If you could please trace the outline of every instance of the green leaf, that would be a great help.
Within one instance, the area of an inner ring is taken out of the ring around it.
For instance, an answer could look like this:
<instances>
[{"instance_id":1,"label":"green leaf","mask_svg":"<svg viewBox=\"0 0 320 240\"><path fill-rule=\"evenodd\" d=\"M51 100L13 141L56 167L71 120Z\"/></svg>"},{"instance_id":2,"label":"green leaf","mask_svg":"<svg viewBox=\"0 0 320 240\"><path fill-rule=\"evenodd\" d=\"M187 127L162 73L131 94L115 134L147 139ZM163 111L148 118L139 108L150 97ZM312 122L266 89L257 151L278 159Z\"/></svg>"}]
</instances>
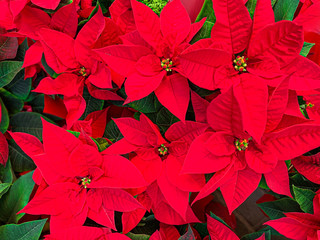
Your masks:
<instances>
[{"instance_id":1,"label":"green leaf","mask_svg":"<svg viewBox=\"0 0 320 240\"><path fill-rule=\"evenodd\" d=\"M282 213L285 212L301 212L301 210L298 203L292 199L290 198L285 198L271 202L265 202L257 205L272 219L277 219L286 216Z\"/></svg>"},{"instance_id":2,"label":"green leaf","mask_svg":"<svg viewBox=\"0 0 320 240\"><path fill-rule=\"evenodd\" d=\"M86 118L88 115L89 114L95 111L103 110L102 109L104 104L104 100L97 99L90 95L89 90L88 92L87 88L84 88L83 95L84 100L85 98L86 104L86 108L83 114L80 119L82 120Z\"/></svg>"},{"instance_id":3,"label":"green leaf","mask_svg":"<svg viewBox=\"0 0 320 240\"><path fill-rule=\"evenodd\" d=\"M28 96L31 90L31 78L24 79L24 70L21 70L15 77L5 88L20 99L25 100Z\"/></svg>"},{"instance_id":4,"label":"green leaf","mask_svg":"<svg viewBox=\"0 0 320 240\"><path fill-rule=\"evenodd\" d=\"M194 240L196 239L192 230L189 224L188 227L188 231L182 236L177 240Z\"/></svg>"},{"instance_id":5,"label":"green leaf","mask_svg":"<svg viewBox=\"0 0 320 240\"><path fill-rule=\"evenodd\" d=\"M298 173L290 177L290 183L297 187L305 189L313 190L311 191L316 192L320 187L320 185L313 183L300 174Z\"/></svg>"},{"instance_id":6,"label":"green leaf","mask_svg":"<svg viewBox=\"0 0 320 240\"><path fill-rule=\"evenodd\" d=\"M5 133L7 130L9 126L9 115L6 107L3 102L1 98L0 97L1 110L1 114L0 127L0 131L3 133Z\"/></svg>"},{"instance_id":7,"label":"green leaf","mask_svg":"<svg viewBox=\"0 0 320 240\"><path fill-rule=\"evenodd\" d=\"M307 57L307 54L308 56L310 50L315 44L316 43L312 43L304 42L303 47L301 50L300 55L305 56L303 57Z\"/></svg>"},{"instance_id":8,"label":"green leaf","mask_svg":"<svg viewBox=\"0 0 320 240\"><path fill-rule=\"evenodd\" d=\"M275 5L274 7L274 11L276 23L277 21L286 20L292 20L294 16L294 14L297 8L300 1L298 0L278 0Z\"/></svg>"},{"instance_id":9,"label":"green leaf","mask_svg":"<svg viewBox=\"0 0 320 240\"><path fill-rule=\"evenodd\" d=\"M115 142L123 138L123 136L117 126L113 120L112 120L108 122L106 126L105 132L103 136L109 139L110 141Z\"/></svg>"},{"instance_id":10,"label":"green leaf","mask_svg":"<svg viewBox=\"0 0 320 240\"><path fill-rule=\"evenodd\" d=\"M160 129L163 133L166 132L169 127L174 123L179 121L180 120L165 108L164 107L157 113L156 120L156 124Z\"/></svg>"},{"instance_id":11,"label":"green leaf","mask_svg":"<svg viewBox=\"0 0 320 240\"><path fill-rule=\"evenodd\" d=\"M261 237L262 234L265 233L265 240L271 240L271 231L266 228L264 229L263 229L257 232L245 235L246 236L241 237L241 240L255 240L260 237Z\"/></svg>"},{"instance_id":12,"label":"green leaf","mask_svg":"<svg viewBox=\"0 0 320 240\"><path fill-rule=\"evenodd\" d=\"M23 62L21 61L3 61L1 62L0 63L0 88L4 87L5 86L11 82L19 71L20 71L23 64Z\"/></svg>"},{"instance_id":13,"label":"green leaf","mask_svg":"<svg viewBox=\"0 0 320 240\"><path fill-rule=\"evenodd\" d=\"M130 239L135 240L148 240L150 237L150 235L142 234L134 234L130 232L125 235L128 236Z\"/></svg>"},{"instance_id":14,"label":"green leaf","mask_svg":"<svg viewBox=\"0 0 320 240\"><path fill-rule=\"evenodd\" d=\"M196 23L205 17L206 17L206 21L208 21L214 24L216 20L216 17L214 13L213 7L212 0L205 0L201 10L196 19Z\"/></svg>"},{"instance_id":15,"label":"green leaf","mask_svg":"<svg viewBox=\"0 0 320 240\"><path fill-rule=\"evenodd\" d=\"M32 176L33 172L30 172L25 175L21 176L17 181L15 181L10 189L0 200L0 221L7 223L17 223L24 213L16 214L24 207L25 207L29 200L29 198L34 186L34 181L33 183Z\"/></svg>"},{"instance_id":16,"label":"green leaf","mask_svg":"<svg viewBox=\"0 0 320 240\"><path fill-rule=\"evenodd\" d=\"M0 164L0 181L3 183L7 183L11 184L13 182L13 178L14 176L12 171L11 164L10 160L8 160L5 167L4 166Z\"/></svg>"},{"instance_id":17,"label":"green leaf","mask_svg":"<svg viewBox=\"0 0 320 240\"><path fill-rule=\"evenodd\" d=\"M4 101L7 108L9 112L9 114L14 114L20 112L23 108L24 104L23 100L20 99L8 91L3 88L0 88L0 96L3 101Z\"/></svg>"},{"instance_id":18,"label":"green leaf","mask_svg":"<svg viewBox=\"0 0 320 240\"><path fill-rule=\"evenodd\" d=\"M0 200L1 198L9 189L11 185L10 183L1 183L0 186Z\"/></svg>"},{"instance_id":19,"label":"green leaf","mask_svg":"<svg viewBox=\"0 0 320 240\"><path fill-rule=\"evenodd\" d=\"M107 13L109 10L110 5L112 4L114 0L99 0L100 6L102 10L103 14Z\"/></svg>"},{"instance_id":20,"label":"green leaf","mask_svg":"<svg viewBox=\"0 0 320 240\"><path fill-rule=\"evenodd\" d=\"M20 112L11 117L10 122L12 129L13 132L22 132L30 134L36 137L41 141L42 141L42 126L41 117L45 119L47 121L51 123L55 124L53 121L46 117L38 113L32 112Z\"/></svg>"},{"instance_id":21,"label":"green leaf","mask_svg":"<svg viewBox=\"0 0 320 240\"><path fill-rule=\"evenodd\" d=\"M42 56L41 63L47 73L53 78L56 78L60 75L56 73L55 73L53 69L48 65L45 59L44 53Z\"/></svg>"},{"instance_id":22,"label":"green leaf","mask_svg":"<svg viewBox=\"0 0 320 240\"><path fill-rule=\"evenodd\" d=\"M213 22L206 20L202 27L198 32L193 38L190 43L192 44L200 40L200 39L209 38L211 37L211 30L214 24Z\"/></svg>"},{"instance_id":23,"label":"green leaf","mask_svg":"<svg viewBox=\"0 0 320 240\"><path fill-rule=\"evenodd\" d=\"M150 94L146 97L136 101L134 101L128 104L127 105L136 110L143 113L153 113L158 111L161 105L156 97L154 93Z\"/></svg>"},{"instance_id":24,"label":"green leaf","mask_svg":"<svg viewBox=\"0 0 320 240\"><path fill-rule=\"evenodd\" d=\"M43 113L44 105L44 94L41 94L36 96L28 103L31 105L32 109L33 112L42 113Z\"/></svg>"},{"instance_id":25,"label":"green leaf","mask_svg":"<svg viewBox=\"0 0 320 240\"><path fill-rule=\"evenodd\" d=\"M48 219L41 219L43 220L39 220L28 222L23 223L18 225L14 224L10 224L6 225L0 227L0 239L5 240L38 240L40 237L43 228L47 220Z\"/></svg>"},{"instance_id":26,"label":"green leaf","mask_svg":"<svg viewBox=\"0 0 320 240\"><path fill-rule=\"evenodd\" d=\"M293 190L295 198L295 199L298 203L299 204L301 209L306 213L314 214L313 213L313 198L314 198L316 194L312 191L307 189L300 188L293 185Z\"/></svg>"},{"instance_id":27,"label":"green leaf","mask_svg":"<svg viewBox=\"0 0 320 240\"><path fill-rule=\"evenodd\" d=\"M10 140L8 141L9 145L9 156L11 161L12 167L15 172L23 172L33 170L37 167L36 166L31 158L25 154L22 150L14 141L15 140Z\"/></svg>"},{"instance_id":28,"label":"green leaf","mask_svg":"<svg viewBox=\"0 0 320 240\"><path fill-rule=\"evenodd\" d=\"M26 37L25 40L19 45L17 53L15 60L20 61L24 61L24 59L26 52L27 51L29 47L28 46L28 42Z\"/></svg>"},{"instance_id":29,"label":"green leaf","mask_svg":"<svg viewBox=\"0 0 320 240\"><path fill-rule=\"evenodd\" d=\"M207 224L205 223L195 223L193 226L194 230L195 228L200 235L202 239L203 237L204 239L204 237L209 235L209 233L207 229Z\"/></svg>"}]
</instances>

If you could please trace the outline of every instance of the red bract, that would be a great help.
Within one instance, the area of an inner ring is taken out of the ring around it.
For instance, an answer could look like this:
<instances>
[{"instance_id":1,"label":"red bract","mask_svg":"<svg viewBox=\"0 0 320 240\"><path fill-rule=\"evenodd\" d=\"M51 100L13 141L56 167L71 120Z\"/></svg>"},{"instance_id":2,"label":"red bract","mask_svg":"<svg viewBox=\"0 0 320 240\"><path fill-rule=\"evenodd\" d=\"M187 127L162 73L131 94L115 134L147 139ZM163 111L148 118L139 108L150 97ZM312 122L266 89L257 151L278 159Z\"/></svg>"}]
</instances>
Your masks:
<instances>
[{"instance_id":1,"label":"red bract","mask_svg":"<svg viewBox=\"0 0 320 240\"><path fill-rule=\"evenodd\" d=\"M0 132L0 164L4 165L5 166L8 159L9 155L8 143L5 136ZM0 110L1 112L1 108L0 106ZM1 120L1 115L0 118Z\"/></svg>"},{"instance_id":2,"label":"red bract","mask_svg":"<svg viewBox=\"0 0 320 240\"><path fill-rule=\"evenodd\" d=\"M60 94L65 95L64 102L68 111L67 121L68 129L81 116L84 111L86 105L82 95L84 84L86 84L91 94L98 98L108 100L122 100L122 98L110 91L98 89L96 88L112 88L111 77L110 71L105 65L94 58L94 53L91 48L96 42L104 28L105 21L100 8L96 15L90 19L86 25L81 30L78 34L75 40L68 35L51 29L41 29L40 34L47 63L58 73L64 72L55 79L47 78L43 79L34 91L49 94Z\"/></svg>"},{"instance_id":3,"label":"red bract","mask_svg":"<svg viewBox=\"0 0 320 240\"><path fill-rule=\"evenodd\" d=\"M135 101L140 99L154 92L161 103L170 111L180 119L184 121L186 112L188 106L190 95L188 81L180 72L178 58L182 51L189 46L189 42L201 27L204 21L192 25L189 17L180 0L175 0L167 4L163 9L160 15L160 19L152 10L145 5L134 0L131 2L137 28L137 32L133 32L123 36L124 45L107 47L97 51L107 64L114 70L127 78L125 85L126 93L128 97L126 102Z\"/></svg>"},{"instance_id":4,"label":"red bract","mask_svg":"<svg viewBox=\"0 0 320 240\"><path fill-rule=\"evenodd\" d=\"M123 190L123 188L133 188L146 186L146 184L141 174L138 170L131 162L124 158L119 156L103 155L100 154L94 142L86 135L82 133L78 139L70 133L43 120L43 146L38 139L30 135L22 133L11 133L11 135L17 143L34 161L47 185L43 190L42 188L22 211L31 214L46 214L51 215L50 225L52 234L58 232L69 227L82 226L87 217L100 224L115 229L114 216L114 211L126 212L134 210L138 208L144 208L129 193Z\"/></svg>"},{"instance_id":5,"label":"red bract","mask_svg":"<svg viewBox=\"0 0 320 240\"><path fill-rule=\"evenodd\" d=\"M292 212L284 213L286 217L266 222L265 224L270 226L276 230L281 234L291 239L298 240L310 239L311 240L318 240L320 236L320 220L319 192L313 200L314 214L305 213L297 212Z\"/></svg>"},{"instance_id":6,"label":"red bract","mask_svg":"<svg viewBox=\"0 0 320 240\"><path fill-rule=\"evenodd\" d=\"M318 154L311 156L301 156L294 159L292 159L292 163L295 168L296 168L298 172L304 176L309 180L315 183L320 184L320 168L319 164L320 158L319 160L320 154L319 152Z\"/></svg>"},{"instance_id":7,"label":"red bract","mask_svg":"<svg viewBox=\"0 0 320 240\"><path fill-rule=\"evenodd\" d=\"M192 122L188 121L184 124L180 122L173 124L167 131L165 135L168 142L162 137L158 129L145 115L141 115L140 121L128 118L118 119L114 120L122 133L124 138L109 147L105 152L108 153L123 154L133 151L138 155L131 160L143 174L147 182L151 184L155 181L157 186L153 187L153 193L159 186L159 189L170 206L186 221L186 214L188 207L189 191L196 192L200 190L205 183L205 179L200 175L179 175L180 171L189 146L195 137L204 132L208 128L206 124ZM153 198L153 204L158 205L158 199ZM153 209L156 215L157 217L157 211ZM152 190L148 187L147 192Z\"/></svg>"}]
</instances>

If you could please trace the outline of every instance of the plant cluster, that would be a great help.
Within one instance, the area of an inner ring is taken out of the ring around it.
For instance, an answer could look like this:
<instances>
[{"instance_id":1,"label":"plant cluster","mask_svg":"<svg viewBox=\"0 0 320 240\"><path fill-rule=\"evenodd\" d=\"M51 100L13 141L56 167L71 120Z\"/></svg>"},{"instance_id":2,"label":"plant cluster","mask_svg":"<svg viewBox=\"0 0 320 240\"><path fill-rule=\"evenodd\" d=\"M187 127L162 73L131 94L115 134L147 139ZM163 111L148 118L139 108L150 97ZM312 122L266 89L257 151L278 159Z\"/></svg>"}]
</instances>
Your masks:
<instances>
[{"instance_id":1,"label":"plant cluster","mask_svg":"<svg viewBox=\"0 0 320 240\"><path fill-rule=\"evenodd\" d=\"M272 236L282 235L290 239L303 240L320 240L320 80L320 0L207 0L203 1L179 0L166 1L136 0L7 0L0 3L0 147L0 239L83 239L87 240L118 239L182 240L187 239L238 240L270 240ZM259 188L266 192L259 206L269 218L261 229L243 236L234 232L237 222L233 212Z\"/></svg>"}]
</instances>

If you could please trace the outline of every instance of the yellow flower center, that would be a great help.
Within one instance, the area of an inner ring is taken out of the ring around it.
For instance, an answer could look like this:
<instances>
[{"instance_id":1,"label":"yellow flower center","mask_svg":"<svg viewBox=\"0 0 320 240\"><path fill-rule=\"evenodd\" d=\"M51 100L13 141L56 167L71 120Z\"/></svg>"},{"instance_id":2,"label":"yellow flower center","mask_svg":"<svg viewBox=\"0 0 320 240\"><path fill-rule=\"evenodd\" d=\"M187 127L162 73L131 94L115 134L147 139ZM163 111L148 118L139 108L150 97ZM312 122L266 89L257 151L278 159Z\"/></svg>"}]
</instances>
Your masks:
<instances>
[{"instance_id":1,"label":"yellow flower center","mask_svg":"<svg viewBox=\"0 0 320 240\"><path fill-rule=\"evenodd\" d=\"M171 69L173 65L172 59L171 61L170 58L166 58L168 59L163 59L161 62L161 67L167 71L170 72L168 71L172 71L172 69Z\"/></svg>"},{"instance_id":2,"label":"yellow flower center","mask_svg":"<svg viewBox=\"0 0 320 240\"><path fill-rule=\"evenodd\" d=\"M168 154L168 148L163 144L162 143L158 149L159 154L160 156L164 156Z\"/></svg>"},{"instance_id":3,"label":"yellow flower center","mask_svg":"<svg viewBox=\"0 0 320 240\"><path fill-rule=\"evenodd\" d=\"M248 147L250 139L236 139L235 142L235 146L238 151L245 151Z\"/></svg>"},{"instance_id":4,"label":"yellow flower center","mask_svg":"<svg viewBox=\"0 0 320 240\"><path fill-rule=\"evenodd\" d=\"M240 71L238 72L243 72L247 71L246 68L247 66L247 62L248 58L246 58L243 56L239 57L241 56L237 56L234 60L234 62L233 60L235 70Z\"/></svg>"}]
</instances>

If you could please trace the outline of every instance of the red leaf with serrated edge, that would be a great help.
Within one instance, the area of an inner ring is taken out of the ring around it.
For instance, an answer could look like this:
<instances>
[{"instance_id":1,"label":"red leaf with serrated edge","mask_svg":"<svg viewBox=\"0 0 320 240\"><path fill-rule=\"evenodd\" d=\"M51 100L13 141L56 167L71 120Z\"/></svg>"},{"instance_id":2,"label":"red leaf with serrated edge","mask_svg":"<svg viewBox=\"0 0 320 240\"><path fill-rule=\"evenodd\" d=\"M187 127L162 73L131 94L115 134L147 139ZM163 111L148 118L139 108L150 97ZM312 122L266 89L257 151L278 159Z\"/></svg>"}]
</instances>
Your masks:
<instances>
[{"instance_id":1,"label":"red leaf with serrated edge","mask_svg":"<svg viewBox=\"0 0 320 240\"><path fill-rule=\"evenodd\" d=\"M32 3L42 8L49 9L53 10L56 9L60 2L60 0L31 0Z\"/></svg>"},{"instance_id":2,"label":"red leaf with serrated edge","mask_svg":"<svg viewBox=\"0 0 320 240\"><path fill-rule=\"evenodd\" d=\"M191 29L191 23L190 18L186 10L182 4L180 0L174 0L165 5L165 6L161 12L160 17L160 27L164 38L169 40L171 45L178 45L184 41L188 36Z\"/></svg>"},{"instance_id":3,"label":"red leaf with serrated edge","mask_svg":"<svg viewBox=\"0 0 320 240\"><path fill-rule=\"evenodd\" d=\"M229 213L231 213L240 205L255 191L259 184L262 175L255 172L247 167L246 169L235 172L228 182L222 185L220 189L228 207Z\"/></svg>"},{"instance_id":4,"label":"red leaf with serrated edge","mask_svg":"<svg viewBox=\"0 0 320 240\"><path fill-rule=\"evenodd\" d=\"M190 93L188 81L186 78L179 74L174 74L172 75L166 76L155 91L155 93L160 103L170 111L174 115L179 118L183 122L185 122L185 117L189 103L190 97Z\"/></svg>"},{"instance_id":5,"label":"red leaf with serrated edge","mask_svg":"<svg viewBox=\"0 0 320 240\"><path fill-rule=\"evenodd\" d=\"M0 132L0 164L4 165L5 166L8 159L9 154L8 143L4 135Z\"/></svg>"},{"instance_id":6,"label":"red leaf with serrated edge","mask_svg":"<svg viewBox=\"0 0 320 240\"><path fill-rule=\"evenodd\" d=\"M277 127L280 122L283 115L284 114L287 107L289 94L288 88L289 86L289 81L290 77L286 77L286 78L282 80L280 84L274 89L271 96L269 96L269 99L267 107L267 119L265 132L269 132L273 130Z\"/></svg>"},{"instance_id":7,"label":"red leaf with serrated edge","mask_svg":"<svg viewBox=\"0 0 320 240\"><path fill-rule=\"evenodd\" d=\"M252 29L251 40L253 39L255 35L257 35L259 31L267 25L269 24L273 24L275 21L274 13L272 7L271 0L258 0L256 5L253 20Z\"/></svg>"},{"instance_id":8,"label":"red leaf with serrated edge","mask_svg":"<svg viewBox=\"0 0 320 240\"><path fill-rule=\"evenodd\" d=\"M61 8L52 15L51 23L50 24L51 28L58 30L67 34L71 36L71 37L75 37L77 29L78 17L77 18L76 4L72 3Z\"/></svg>"},{"instance_id":9,"label":"red leaf with serrated edge","mask_svg":"<svg viewBox=\"0 0 320 240\"><path fill-rule=\"evenodd\" d=\"M160 20L158 16L148 7L142 3L139 2L135 0L131 0L132 10L133 10L134 18L137 29L142 37L153 47L156 49L162 40L162 36L160 28Z\"/></svg>"},{"instance_id":10,"label":"red leaf with serrated edge","mask_svg":"<svg viewBox=\"0 0 320 240\"><path fill-rule=\"evenodd\" d=\"M239 240L239 237L229 228L225 225L219 221L207 215L207 221L208 225L207 226L210 236L212 240Z\"/></svg>"},{"instance_id":11,"label":"red leaf with serrated edge","mask_svg":"<svg viewBox=\"0 0 320 240\"><path fill-rule=\"evenodd\" d=\"M234 136L236 136L243 131L242 119L242 115L240 106L237 100L234 95L234 91L231 87L227 92L221 94L213 100L211 102L208 107L207 112L207 120L210 126L216 131L224 131L229 133L233 133ZM223 119L223 121L220 120Z\"/></svg>"},{"instance_id":12,"label":"red leaf with serrated edge","mask_svg":"<svg viewBox=\"0 0 320 240\"><path fill-rule=\"evenodd\" d=\"M179 68L184 75L192 82L198 86L206 89L213 90L217 88L216 84L214 81L214 74L219 67L222 66L227 65L232 63L232 58L231 54L221 50L213 49L204 49L196 49L193 51L187 51L186 53L182 53L179 57L180 64Z\"/></svg>"},{"instance_id":13,"label":"red leaf with serrated edge","mask_svg":"<svg viewBox=\"0 0 320 240\"><path fill-rule=\"evenodd\" d=\"M286 195L290 197L292 197L290 190L289 180L288 171L287 167L284 161L279 161L277 165L274 169L273 171L264 174L267 184L271 190L279 194Z\"/></svg>"},{"instance_id":14,"label":"red leaf with serrated edge","mask_svg":"<svg viewBox=\"0 0 320 240\"><path fill-rule=\"evenodd\" d=\"M99 7L97 12L83 27L78 34L74 43L74 47L76 56L78 61L83 65L85 66L86 65L91 53L89 49L92 47L99 37L102 32L104 28L105 24L104 16L103 16L101 8Z\"/></svg>"},{"instance_id":15,"label":"red leaf with serrated edge","mask_svg":"<svg viewBox=\"0 0 320 240\"><path fill-rule=\"evenodd\" d=\"M228 46L228 51L233 54L236 54L242 51L247 47L249 39L251 32L252 21L248 11L244 4L243 0L213 0L213 7L217 20L212 29L211 34L212 39L217 42L225 42Z\"/></svg>"},{"instance_id":16,"label":"red leaf with serrated edge","mask_svg":"<svg viewBox=\"0 0 320 240\"><path fill-rule=\"evenodd\" d=\"M292 163L293 165L297 170L297 171L309 180L315 183L320 184L320 166L318 165L320 161L320 155L318 152L318 154L311 156L302 156L292 159Z\"/></svg>"},{"instance_id":17,"label":"red leaf with serrated edge","mask_svg":"<svg viewBox=\"0 0 320 240\"><path fill-rule=\"evenodd\" d=\"M274 57L279 61L280 67L284 67L293 61L299 55L303 45L303 31L302 27L297 25L292 22L288 21L281 21L267 26L262 30L252 39L252 43L248 50L248 58L251 59L264 57Z\"/></svg>"}]
</instances>

